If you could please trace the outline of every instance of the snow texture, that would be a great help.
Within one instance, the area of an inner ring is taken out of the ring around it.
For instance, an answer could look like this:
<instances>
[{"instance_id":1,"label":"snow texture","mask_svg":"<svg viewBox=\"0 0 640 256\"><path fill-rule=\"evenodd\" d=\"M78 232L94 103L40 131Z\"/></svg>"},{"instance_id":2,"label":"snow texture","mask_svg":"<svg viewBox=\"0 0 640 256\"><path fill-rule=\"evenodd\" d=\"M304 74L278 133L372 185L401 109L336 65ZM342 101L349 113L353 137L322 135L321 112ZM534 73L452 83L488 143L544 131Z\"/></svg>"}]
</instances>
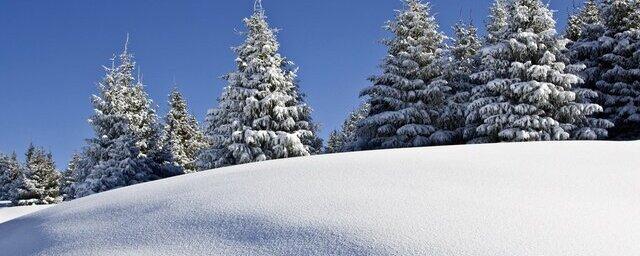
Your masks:
<instances>
[{"instance_id":1,"label":"snow texture","mask_svg":"<svg viewBox=\"0 0 640 256\"><path fill-rule=\"evenodd\" d=\"M51 207L53 205L35 205L33 206L24 206L0 208L0 224L2 223L7 222L20 217Z\"/></svg>"},{"instance_id":2,"label":"snow texture","mask_svg":"<svg viewBox=\"0 0 640 256\"><path fill-rule=\"evenodd\" d=\"M59 205L0 225L0 247L6 255L489 255L493 256L508 255L635 255L640 249L640 169L640 142L539 142L530 143L435 147L347 153L261 162L180 176L96 194Z\"/></svg>"}]
</instances>

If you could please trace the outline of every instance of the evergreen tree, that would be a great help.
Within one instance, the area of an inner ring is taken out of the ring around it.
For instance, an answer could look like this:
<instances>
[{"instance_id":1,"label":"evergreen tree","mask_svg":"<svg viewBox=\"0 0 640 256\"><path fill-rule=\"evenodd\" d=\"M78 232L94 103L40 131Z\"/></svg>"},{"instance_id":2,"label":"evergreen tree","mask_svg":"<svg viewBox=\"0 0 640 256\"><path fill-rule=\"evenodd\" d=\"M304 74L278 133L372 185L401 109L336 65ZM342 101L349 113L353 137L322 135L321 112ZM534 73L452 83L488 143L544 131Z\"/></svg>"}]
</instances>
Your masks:
<instances>
[{"instance_id":1,"label":"evergreen tree","mask_svg":"<svg viewBox=\"0 0 640 256\"><path fill-rule=\"evenodd\" d=\"M388 55L382 64L383 74L371 78L373 85L363 90L360 95L366 97L371 109L367 117L359 123L357 149L371 149L413 147L437 144L443 144L452 137L447 131L443 131L438 128L437 120L444 107L446 95L450 89L441 78L442 72L443 43L445 36L438 31L438 26L434 18L430 13L430 5L422 3L418 0L404 0L405 7L403 11L398 12L395 20L388 23L387 29L393 33L394 37L384 42L388 48Z\"/></svg>"},{"instance_id":2,"label":"evergreen tree","mask_svg":"<svg viewBox=\"0 0 640 256\"><path fill-rule=\"evenodd\" d=\"M8 201L12 199L10 194L12 187L15 183L21 173L21 167L19 163L15 154L8 156L0 153L0 201Z\"/></svg>"},{"instance_id":3,"label":"evergreen tree","mask_svg":"<svg viewBox=\"0 0 640 256\"><path fill-rule=\"evenodd\" d=\"M207 143L195 117L190 114L188 110L187 104L181 93L174 89L169 97L169 105L170 109L165 119L165 123L163 141L163 147L169 151L172 157L174 164L186 173L196 172L197 170L195 162L197 157L201 150L207 147Z\"/></svg>"},{"instance_id":4,"label":"evergreen tree","mask_svg":"<svg viewBox=\"0 0 640 256\"><path fill-rule=\"evenodd\" d=\"M365 119L368 114L370 107L369 103L362 103L356 110L352 111L344 122L339 130L334 130L330 135L326 146L324 150L325 153L338 153L343 152L352 151L357 138L356 132L358 123Z\"/></svg>"},{"instance_id":5,"label":"evergreen tree","mask_svg":"<svg viewBox=\"0 0 640 256\"><path fill-rule=\"evenodd\" d=\"M75 194L73 186L77 181L76 179L77 175L78 165L82 157L78 154L73 154L71 159L65 172L61 173L60 184L60 194L64 201L72 200Z\"/></svg>"},{"instance_id":6,"label":"evergreen tree","mask_svg":"<svg viewBox=\"0 0 640 256\"><path fill-rule=\"evenodd\" d=\"M485 43L478 53L478 57L481 61L474 73L470 75L470 81L474 85L471 91L467 106L466 113L465 127L463 136L466 143L486 143L491 142L489 138L477 133L477 128L485 122L480 112L482 107L496 102L498 98L496 94L487 88L487 83L495 79L500 76L505 77L511 64L509 60L501 58L499 49L503 49L503 43L506 39L508 30L508 17L513 10L513 6L511 0L495 0L490 10L490 15L486 25L487 35L485 39Z\"/></svg>"},{"instance_id":7,"label":"evergreen tree","mask_svg":"<svg viewBox=\"0 0 640 256\"><path fill-rule=\"evenodd\" d=\"M158 123L156 114L151 106L152 102L148 97L141 82L137 81L134 77L135 64L132 56L126 48L119 57L120 64L106 69L106 75L99 87L100 95L92 97L95 112L90 121L96 135L93 139L88 140L88 145L83 151L81 159L77 164L76 182L73 186L76 198L121 187L179 174L179 170L170 164L171 158L167 150L162 148L160 140L161 132L161 127Z\"/></svg>"},{"instance_id":8,"label":"evergreen tree","mask_svg":"<svg viewBox=\"0 0 640 256\"><path fill-rule=\"evenodd\" d=\"M471 79L471 75L475 72L479 64L478 52L483 45L477 35L477 28L471 24L466 25L460 22L453 27L455 34L453 44L450 48L450 54L449 59L446 64L443 79L447 81L451 90L446 101L446 106L440 119L441 127L447 130L452 131L455 136L454 142L458 144L463 142L463 136L466 125L466 111L471 92L474 86Z\"/></svg>"},{"instance_id":9,"label":"evergreen tree","mask_svg":"<svg viewBox=\"0 0 640 256\"><path fill-rule=\"evenodd\" d=\"M507 23L508 13L510 6L508 2L510 0L495 0L492 5L490 9L489 18L487 21L486 31L487 29L486 40L485 38L487 44L492 44L497 43L503 39L508 25Z\"/></svg>"},{"instance_id":10,"label":"evergreen tree","mask_svg":"<svg viewBox=\"0 0 640 256\"><path fill-rule=\"evenodd\" d=\"M21 169L22 171L18 177L11 191L12 199L14 205L54 204L61 201L59 185L59 180L60 176L58 172L55 168L55 164L50 153L41 148L36 148L31 144L26 153L26 162L25 167Z\"/></svg>"},{"instance_id":11,"label":"evergreen tree","mask_svg":"<svg viewBox=\"0 0 640 256\"><path fill-rule=\"evenodd\" d=\"M470 114L467 121L472 124L479 119L481 123L476 127L473 142L528 141L582 139L597 139L607 136L608 123L594 121L588 117L603 110L599 105L576 102L576 94L573 90L573 86L582 82L579 76L565 72L568 62L564 55L566 41L558 38L555 29L555 22L548 7L539 0L514 0L509 5L508 25L504 38L482 50L484 70L475 75L475 79L489 81L474 90L474 102L470 104ZM508 61L508 69L503 68Z\"/></svg>"},{"instance_id":12,"label":"evergreen tree","mask_svg":"<svg viewBox=\"0 0 640 256\"><path fill-rule=\"evenodd\" d=\"M200 156L199 165L203 168L218 167L274 159L309 155L317 149L312 148L318 140L314 131L318 128L312 122L310 116L311 110L304 100L304 96L299 90L296 79L296 73L292 63L278 53L279 47L274 30L269 27L263 9L258 4L253 15L244 20L248 30L245 42L234 50L238 56L236 60L237 70L225 76L228 84L219 100L219 105L217 109L210 111L206 124L207 136L213 141L213 147Z\"/></svg>"},{"instance_id":13,"label":"evergreen tree","mask_svg":"<svg viewBox=\"0 0 640 256\"><path fill-rule=\"evenodd\" d=\"M600 58L598 59L599 71L596 75L600 78L595 84L595 88L599 93L598 103L604 107L604 117L615 124L615 128L611 130L613 139L640 139L640 1L632 0L605 0L602 5L602 11L606 29L604 35L599 39L600 45Z\"/></svg>"},{"instance_id":14,"label":"evergreen tree","mask_svg":"<svg viewBox=\"0 0 640 256\"><path fill-rule=\"evenodd\" d=\"M583 78L584 83L578 86L581 88L595 89L595 84L600 77L599 58L602 53L599 43L599 39L604 33L605 28L603 23L598 5L595 0L588 0L580 11L573 16L573 27L567 30L567 34L571 33L568 39L572 40L569 44L569 49L568 54L573 65L570 68L574 70ZM598 96L591 93L588 93L590 96ZM582 93L586 96L587 93Z\"/></svg>"},{"instance_id":15,"label":"evergreen tree","mask_svg":"<svg viewBox=\"0 0 640 256\"><path fill-rule=\"evenodd\" d=\"M345 147L347 139L345 135L341 131L337 130L333 130L330 134L325 147L324 152L327 154L338 153L342 152Z\"/></svg>"}]
</instances>

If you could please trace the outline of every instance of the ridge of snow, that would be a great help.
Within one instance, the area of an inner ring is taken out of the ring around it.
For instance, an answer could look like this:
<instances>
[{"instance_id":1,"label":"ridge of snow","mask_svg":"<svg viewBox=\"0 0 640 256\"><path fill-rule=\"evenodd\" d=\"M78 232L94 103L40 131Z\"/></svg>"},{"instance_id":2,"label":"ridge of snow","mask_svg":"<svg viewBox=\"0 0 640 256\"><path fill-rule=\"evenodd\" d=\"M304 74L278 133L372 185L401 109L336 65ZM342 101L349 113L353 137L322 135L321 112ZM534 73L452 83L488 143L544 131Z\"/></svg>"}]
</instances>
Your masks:
<instances>
[{"instance_id":1,"label":"ridge of snow","mask_svg":"<svg viewBox=\"0 0 640 256\"><path fill-rule=\"evenodd\" d=\"M101 193L69 202L0 224L0 246L7 255L533 255L634 255L640 250L640 169L640 142L544 142L420 148L373 151L297 158L256 163L190 174Z\"/></svg>"}]
</instances>

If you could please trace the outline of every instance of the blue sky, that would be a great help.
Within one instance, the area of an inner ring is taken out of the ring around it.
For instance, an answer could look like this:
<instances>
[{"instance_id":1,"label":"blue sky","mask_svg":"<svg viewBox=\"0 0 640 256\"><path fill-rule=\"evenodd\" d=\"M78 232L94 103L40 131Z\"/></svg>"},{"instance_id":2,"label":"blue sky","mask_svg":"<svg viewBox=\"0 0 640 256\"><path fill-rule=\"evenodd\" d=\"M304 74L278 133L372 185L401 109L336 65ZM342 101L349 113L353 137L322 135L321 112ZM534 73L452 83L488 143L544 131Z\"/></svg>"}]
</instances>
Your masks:
<instances>
[{"instance_id":1,"label":"blue sky","mask_svg":"<svg viewBox=\"0 0 640 256\"><path fill-rule=\"evenodd\" d=\"M112 55L121 51L126 34L131 34L130 48L135 55L149 93L157 105L160 116L165 114L167 95L173 87L174 78L189 102L192 113L202 121L207 109L214 107L224 83L219 77L234 69L234 55L230 48L241 43L243 39L237 32L244 29L242 19L252 13L253 0L135 0L120 0L100 1L94 0L36 1L0 0L0 152L17 151L20 155L31 141L51 150L58 163L58 168L63 168L72 153L79 150L93 133L86 120L92 113L90 98L96 91L96 84L104 74L102 66L108 64ZM319 1L263 0L271 26L280 28L281 52L298 65L301 87L308 96L308 101L315 110L312 116L323 125L323 138L333 129L339 126L346 114L358 104L358 91L369 84L365 78L378 73L378 66L385 53L385 48L377 42L388 35L382 27L402 5L400 0L329 0ZM443 31L449 34L450 28L457 20L471 17L477 26L483 26L490 0L432 0L433 10ZM564 26L568 10L573 2L565 0L550 0L549 4L556 11L560 31Z\"/></svg>"}]
</instances>

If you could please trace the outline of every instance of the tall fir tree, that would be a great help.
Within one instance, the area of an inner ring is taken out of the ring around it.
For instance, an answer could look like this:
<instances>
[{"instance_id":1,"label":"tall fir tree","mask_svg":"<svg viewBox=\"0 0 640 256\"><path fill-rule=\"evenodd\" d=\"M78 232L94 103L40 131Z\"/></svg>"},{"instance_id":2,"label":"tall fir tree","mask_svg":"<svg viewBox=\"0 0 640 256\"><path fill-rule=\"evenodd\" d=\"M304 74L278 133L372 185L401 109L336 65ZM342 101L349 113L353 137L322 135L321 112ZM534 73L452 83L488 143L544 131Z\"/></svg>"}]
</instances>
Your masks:
<instances>
[{"instance_id":1,"label":"tall fir tree","mask_svg":"<svg viewBox=\"0 0 640 256\"><path fill-rule=\"evenodd\" d=\"M12 200L11 195L11 189L15 184L21 174L21 166L19 162L15 153L11 155L5 155L0 152L0 201L8 201Z\"/></svg>"},{"instance_id":2,"label":"tall fir tree","mask_svg":"<svg viewBox=\"0 0 640 256\"><path fill-rule=\"evenodd\" d=\"M453 28L455 35L453 39L453 43L449 50L450 53L446 64L443 79L446 80L451 90L446 101L446 107L440 120L444 129L452 131L455 135L454 144L460 144L464 142L464 135L466 127L466 122L467 108L474 85L471 79L471 75L475 72L480 63L478 53L483 44L477 34L477 29L472 23L466 24L459 22Z\"/></svg>"},{"instance_id":3,"label":"tall fir tree","mask_svg":"<svg viewBox=\"0 0 640 256\"><path fill-rule=\"evenodd\" d=\"M187 103L181 93L175 88L169 96L169 111L165 118L164 134L162 139L163 143L163 148L167 149L171 155L173 163L185 173L192 173L198 171L196 164L197 156L208 144L203 134L195 117L189 113Z\"/></svg>"},{"instance_id":4,"label":"tall fir tree","mask_svg":"<svg viewBox=\"0 0 640 256\"><path fill-rule=\"evenodd\" d=\"M439 129L438 118L444 107L446 95L451 90L441 78L442 72L442 61L445 36L439 31L435 19L430 13L430 6L418 0L404 0L404 10L398 12L395 20L388 23L387 29L394 34L393 38L383 41L388 48L388 54L382 63L383 74L370 78L373 85L365 89L361 93L371 107L369 114L363 121L359 123L356 149L375 149L426 146L436 144L441 144L452 137L447 132Z\"/></svg>"},{"instance_id":5,"label":"tall fir tree","mask_svg":"<svg viewBox=\"0 0 640 256\"><path fill-rule=\"evenodd\" d=\"M470 114L467 120L470 124L480 121L474 131L472 142L530 141L581 139L596 139L606 137L609 123L589 117L603 110L599 105L576 102L577 95L573 90L573 86L582 82L581 77L564 71L569 62L564 55L566 41L558 38L555 29L555 22L547 5L538 0L513 0L506 9L510 11L507 21L508 26L503 38L496 43L489 45L482 50L483 70L474 76L479 81L489 81L474 88L474 102L470 104ZM503 66L508 62L508 67Z\"/></svg>"},{"instance_id":6,"label":"tall fir tree","mask_svg":"<svg viewBox=\"0 0 640 256\"><path fill-rule=\"evenodd\" d=\"M324 150L325 153L337 153L350 151L354 150L354 145L357 139L356 134L358 123L365 119L368 115L371 106L367 103L361 103L359 107L350 113L346 120L343 123L340 129L331 132L327 141L327 144Z\"/></svg>"},{"instance_id":7,"label":"tall fir tree","mask_svg":"<svg viewBox=\"0 0 640 256\"><path fill-rule=\"evenodd\" d=\"M477 128L485 122L480 112L481 108L486 105L494 103L498 100L498 96L487 88L487 83L495 79L500 76L506 76L510 65L510 61L501 58L498 49L505 49L501 47L506 38L508 30L508 18L513 9L513 5L511 0L495 0L490 9L489 19L487 21L486 27L487 33L483 47L479 50L477 58L479 58L480 62L474 73L470 74L470 80L473 85L465 112L466 116L463 138L468 143L486 143L491 142L488 137L478 134Z\"/></svg>"},{"instance_id":8,"label":"tall fir tree","mask_svg":"<svg viewBox=\"0 0 640 256\"><path fill-rule=\"evenodd\" d=\"M565 37L573 42L579 41L579 40L592 37L594 36L594 32L602 33L603 26L599 8L596 0L587 0L584 4L584 6L577 10L577 12L569 17L565 33Z\"/></svg>"},{"instance_id":9,"label":"tall fir tree","mask_svg":"<svg viewBox=\"0 0 640 256\"><path fill-rule=\"evenodd\" d=\"M54 204L61 201L59 184L60 174L55 168L55 164L51 154L43 149L30 145L25 155L26 157L25 165L17 179L15 184L12 188L11 195L11 199L14 205Z\"/></svg>"},{"instance_id":10,"label":"tall fir tree","mask_svg":"<svg viewBox=\"0 0 640 256\"><path fill-rule=\"evenodd\" d=\"M583 79L584 83L578 86L581 88L595 89L595 84L600 77L599 58L602 53L599 41L600 37L604 35L605 29L598 4L595 0L588 0L585 4L576 14L572 15L571 21L566 32L567 36L570 40L568 48L568 55L573 65L570 68L574 69Z\"/></svg>"},{"instance_id":11,"label":"tall fir tree","mask_svg":"<svg viewBox=\"0 0 640 256\"><path fill-rule=\"evenodd\" d=\"M487 30L486 36L485 40L487 44L492 44L500 42L503 39L507 29L508 24L507 23L509 8L512 6L507 2L511 0L495 0L492 4L487 22L486 30Z\"/></svg>"},{"instance_id":12,"label":"tall fir tree","mask_svg":"<svg viewBox=\"0 0 640 256\"><path fill-rule=\"evenodd\" d=\"M594 0L589 0L585 2L583 7L579 9L577 13L571 16L567 29L566 36L570 41L568 44L568 55L572 64L567 67L567 71L578 75L582 78L583 82L574 86L573 90L576 94L576 101L583 103L593 103L597 102L598 94L595 88L595 84L599 80L601 75L600 62L600 56L602 53L599 41L605 30L598 3ZM612 128L612 123L602 119L590 118L588 122L599 124L603 127ZM603 136L598 138L605 138Z\"/></svg>"},{"instance_id":13,"label":"tall fir tree","mask_svg":"<svg viewBox=\"0 0 640 256\"><path fill-rule=\"evenodd\" d=\"M207 119L207 136L213 141L213 147L201 154L198 164L203 168L211 168L266 160L309 155L316 151L318 139L315 133L317 127L311 120L311 108L304 102L304 95L300 92L296 79L296 72L292 63L279 54L279 44L276 37L276 30L269 28L264 11L258 1L251 17L244 20L248 29L245 42L235 49L237 70L225 76L228 84L219 100L219 107L209 112Z\"/></svg>"},{"instance_id":14,"label":"tall fir tree","mask_svg":"<svg viewBox=\"0 0 640 256\"><path fill-rule=\"evenodd\" d=\"M170 164L171 159L167 150L162 148L160 140L162 129L158 122L152 103L144 89L143 84L134 77L135 65L132 54L127 51L127 43L123 52L119 57L119 65L112 64L111 68L105 68L107 73L99 86L100 95L94 95L93 102L95 112L90 121L95 133L95 138L88 140L88 146L84 148L80 159L77 164L76 182L73 186L76 198L121 187L179 174L178 170Z\"/></svg>"},{"instance_id":15,"label":"tall fir tree","mask_svg":"<svg viewBox=\"0 0 640 256\"><path fill-rule=\"evenodd\" d=\"M604 0L601 7L606 30L604 34L599 40L600 52L598 61L599 69L599 79L595 84L595 88L599 93L598 103L604 107L603 117L609 120L615 124L615 128L611 130L613 139L640 139L640 1L634 0Z\"/></svg>"}]
</instances>

